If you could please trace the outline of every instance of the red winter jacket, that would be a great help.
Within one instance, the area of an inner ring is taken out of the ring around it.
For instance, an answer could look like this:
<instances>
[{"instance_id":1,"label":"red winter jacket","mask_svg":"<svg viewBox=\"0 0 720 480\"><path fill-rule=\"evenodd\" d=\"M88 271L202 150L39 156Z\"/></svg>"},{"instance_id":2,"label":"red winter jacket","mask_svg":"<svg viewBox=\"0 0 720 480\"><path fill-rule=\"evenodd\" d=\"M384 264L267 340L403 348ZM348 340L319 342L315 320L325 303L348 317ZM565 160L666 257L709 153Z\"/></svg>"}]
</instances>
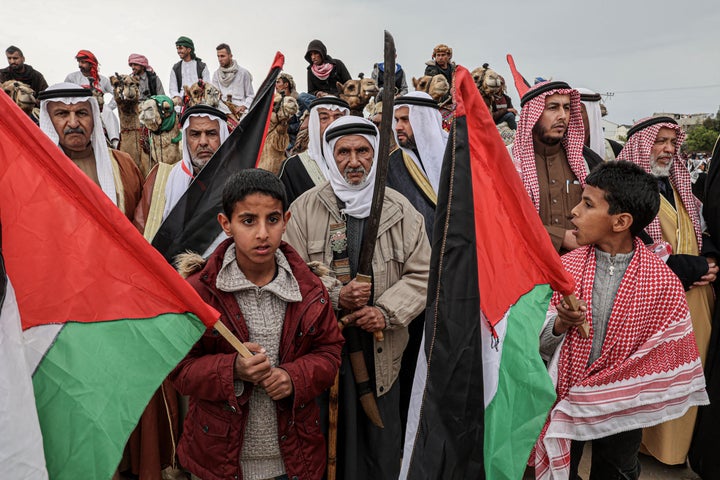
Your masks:
<instances>
[{"instance_id":1,"label":"red winter jacket","mask_svg":"<svg viewBox=\"0 0 720 480\"><path fill-rule=\"evenodd\" d=\"M301 291L303 301L288 304L280 342L279 367L287 371L292 379L294 394L277 402L278 438L288 477L292 480L321 479L326 466L326 446L319 424L319 410L314 399L333 383L339 364L343 339L324 286L290 245L283 242L280 248L288 260ZM230 344L213 329L207 331L169 377L180 392L191 397L178 450L180 464L204 480L243 479L240 461L252 384L245 382L242 396L236 398L234 390L233 367L237 353ZM229 238L217 248L200 271L187 278L205 301L221 313L221 319L242 342L249 341L249 335L243 316L233 294L217 290L215 283L226 250L233 242Z\"/></svg>"}]
</instances>

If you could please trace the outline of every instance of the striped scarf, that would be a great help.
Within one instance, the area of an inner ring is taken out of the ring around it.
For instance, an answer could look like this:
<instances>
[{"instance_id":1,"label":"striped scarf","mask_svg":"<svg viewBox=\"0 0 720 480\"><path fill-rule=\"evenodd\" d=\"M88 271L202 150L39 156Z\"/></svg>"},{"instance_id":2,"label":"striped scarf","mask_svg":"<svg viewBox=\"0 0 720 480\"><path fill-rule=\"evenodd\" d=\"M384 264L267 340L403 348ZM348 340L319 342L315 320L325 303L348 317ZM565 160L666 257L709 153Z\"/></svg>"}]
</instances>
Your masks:
<instances>
[{"instance_id":1,"label":"striped scarf","mask_svg":"<svg viewBox=\"0 0 720 480\"><path fill-rule=\"evenodd\" d=\"M592 305L588 305L587 317L591 328L591 336L584 340L575 329L569 330L548 367L556 387L557 399L535 447L534 459L536 479L567 478L570 464L570 445L572 440L589 440L606 437L621 432L655 425L682 416L689 407L708 403L704 378L683 288L676 276L636 238L634 245L635 253L621 281L607 326L607 332L599 358L588 366L592 345ZM595 246L584 246L563 256L563 266L575 277L577 298L591 299L596 267ZM550 303L555 307L561 300L557 292Z\"/></svg>"}]
</instances>

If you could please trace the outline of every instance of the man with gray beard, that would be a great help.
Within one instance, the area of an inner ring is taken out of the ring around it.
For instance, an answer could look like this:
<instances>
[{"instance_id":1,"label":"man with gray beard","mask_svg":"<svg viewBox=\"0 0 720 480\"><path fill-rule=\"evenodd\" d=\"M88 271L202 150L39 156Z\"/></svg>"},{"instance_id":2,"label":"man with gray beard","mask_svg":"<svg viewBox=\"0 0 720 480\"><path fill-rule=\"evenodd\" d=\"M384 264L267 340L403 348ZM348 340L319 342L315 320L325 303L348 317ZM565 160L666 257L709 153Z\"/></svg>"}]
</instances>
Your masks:
<instances>
[{"instance_id":1,"label":"man with gray beard","mask_svg":"<svg viewBox=\"0 0 720 480\"><path fill-rule=\"evenodd\" d=\"M708 236L703 235L700 219L700 204L693 195L689 172L677 155L685 138L685 133L673 118L665 117L654 117L641 120L628 131L628 141L617 159L634 162L657 178L661 197L660 212L645 230L653 244L651 248L656 251L679 278L685 287L696 342L704 367L711 333L712 306L714 301L711 283L715 281L718 270L716 263L718 253ZM692 408L682 417L644 430L641 451L652 455L664 464L674 465L685 463L695 423L697 408Z\"/></svg>"}]
</instances>

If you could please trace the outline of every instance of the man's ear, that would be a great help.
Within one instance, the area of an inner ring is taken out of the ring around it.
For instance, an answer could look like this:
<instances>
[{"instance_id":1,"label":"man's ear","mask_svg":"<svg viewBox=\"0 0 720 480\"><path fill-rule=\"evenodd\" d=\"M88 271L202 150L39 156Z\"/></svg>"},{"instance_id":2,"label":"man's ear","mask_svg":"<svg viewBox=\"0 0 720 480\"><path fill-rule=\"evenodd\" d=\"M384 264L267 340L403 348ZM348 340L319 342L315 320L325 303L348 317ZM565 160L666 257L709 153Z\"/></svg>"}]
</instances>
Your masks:
<instances>
[{"instance_id":1,"label":"man's ear","mask_svg":"<svg viewBox=\"0 0 720 480\"><path fill-rule=\"evenodd\" d=\"M614 215L613 230L614 232L619 233L628 230L632 226L633 222L633 216L629 213L620 213Z\"/></svg>"},{"instance_id":2,"label":"man's ear","mask_svg":"<svg viewBox=\"0 0 720 480\"><path fill-rule=\"evenodd\" d=\"M223 213L219 213L217 219L226 235L230 237L232 234L230 230L230 221L227 216Z\"/></svg>"}]
</instances>

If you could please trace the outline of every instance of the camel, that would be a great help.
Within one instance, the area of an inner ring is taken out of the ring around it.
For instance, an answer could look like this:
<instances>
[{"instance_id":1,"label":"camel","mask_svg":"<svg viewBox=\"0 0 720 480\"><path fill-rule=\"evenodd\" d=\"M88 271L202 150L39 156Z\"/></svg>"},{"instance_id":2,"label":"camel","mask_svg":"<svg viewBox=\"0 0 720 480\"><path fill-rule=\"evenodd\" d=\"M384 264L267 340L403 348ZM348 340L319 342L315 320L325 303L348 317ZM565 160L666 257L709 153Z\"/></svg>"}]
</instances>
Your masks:
<instances>
[{"instance_id":1,"label":"camel","mask_svg":"<svg viewBox=\"0 0 720 480\"><path fill-rule=\"evenodd\" d=\"M157 100L152 98L144 101L140 106L139 122L148 129L150 137L150 154L153 165L158 164L167 164L172 165L178 162L182 158L182 154L180 141L181 137L179 124L177 120L177 115L172 104L166 101L160 105Z\"/></svg>"},{"instance_id":2,"label":"camel","mask_svg":"<svg viewBox=\"0 0 720 480\"><path fill-rule=\"evenodd\" d=\"M412 79L413 84L416 91L422 91L428 93L436 102L441 103L446 99L450 90L450 86L446 78L441 74L433 76L426 75L417 80L414 76Z\"/></svg>"},{"instance_id":3,"label":"camel","mask_svg":"<svg viewBox=\"0 0 720 480\"><path fill-rule=\"evenodd\" d=\"M486 63L481 67L474 69L471 73L476 85L487 105L489 106L492 96L497 95L505 91L505 83L503 77L488 66L490 65Z\"/></svg>"},{"instance_id":4,"label":"camel","mask_svg":"<svg viewBox=\"0 0 720 480\"><path fill-rule=\"evenodd\" d=\"M140 104L140 112L139 116L140 122L150 131L150 147L152 159L155 165L151 174L155 173L155 180L152 197L143 235L148 241L152 240L161 224L165 205L165 189L170 173L178 161L182 159L181 134L178 119L171 99L163 96L158 96L146 100Z\"/></svg>"},{"instance_id":5,"label":"camel","mask_svg":"<svg viewBox=\"0 0 720 480\"><path fill-rule=\"evenodd\" d=\"M206 82L201 79L189 87L184 85L185 97L185 108L200 104L207 105L218 109L221 98L221 93L218 88L210 83Z\"/></svg>"},{"instance_id":6,"label":"camel","mask_svg":"<svg viewBox=\"0 0 720 480\"><path fill-rule=\"evenodd\" d=\"M428 93L439 105L439 110L443 119L443 129L449 131L453 122L454 116L455 105L450 94L450 85L446 78L441 73L434 76L425 75L417 79L413 76L412 81L416 91L422 91Z\"/></svg>"},{"instance_id":7,"label":"camel","mask_svg":"<svg viewBox=\"0 0 720 480\"><path fill-rule=\"evenodd\" d=\"M1 84L2 88L9 97L37 124L39 123L39 111L35 113L36 105L36 99L34 95L34 92L31 87L24 83L16 80L9 80Z\"/></svg>"},{"instance_id":8,"label":"camel","mask_svg":"<svg viewBox=\"0 0 720 480\"><path fill-rule=\"evenodd\" d=\"M298 104L295 98L291 96L284 96L276 94L274 100L273 111L271 116L270 125L258 166L258 167L269 171L277 175L283 162L286 157L286 152L290 139L288 132L287 134L289 119L298 112L299 108Z\"/></svg>"},{"instance_id":9,"label":"camel","mask_svg":"<svg viewBox=\"0 0 720 480\"><path fill-rule=\"evenodd\" d=\"M480 67L474 69L471 73L477 87L489 109L491 108L492 102L492 97L503 94L506 90L506 86L504 78L493 69L489 68L489 64L485 63ZM506 145L511 145L514 141L515 135L515 131L508 126L506 121L496 125L496 126L501 137Z\"/></svg>"},{"instance_id":10,"label":"camel","mask_svg":"<svg viewBox=\"0 0 720 480\"><path fill-rule=\"evenodd\" d=\"M117 104L120 123L121 140L119 145L119 149L129 154L133 159L145 178L153 166L146 142L146 137L139 119L139 79L131 75L122 75L117 73L109 78L113 89L113 95Z\"/></svg>"},{"instance_id":11,"label":"camel","mask_svg":"<svg viewBox=\"0 0 720 480\"><path fill-rule=\"evenodd\" d=\"M346 101L350 107L350 115L363 116L363 111L365 107L369 102L371 98L373 98L378 94L379 90L374 79L370 78L365 78L361 73L358 79L350 79L344 83L336 82L339 93L339 97Z\"/></svg>"}]
</instances>

